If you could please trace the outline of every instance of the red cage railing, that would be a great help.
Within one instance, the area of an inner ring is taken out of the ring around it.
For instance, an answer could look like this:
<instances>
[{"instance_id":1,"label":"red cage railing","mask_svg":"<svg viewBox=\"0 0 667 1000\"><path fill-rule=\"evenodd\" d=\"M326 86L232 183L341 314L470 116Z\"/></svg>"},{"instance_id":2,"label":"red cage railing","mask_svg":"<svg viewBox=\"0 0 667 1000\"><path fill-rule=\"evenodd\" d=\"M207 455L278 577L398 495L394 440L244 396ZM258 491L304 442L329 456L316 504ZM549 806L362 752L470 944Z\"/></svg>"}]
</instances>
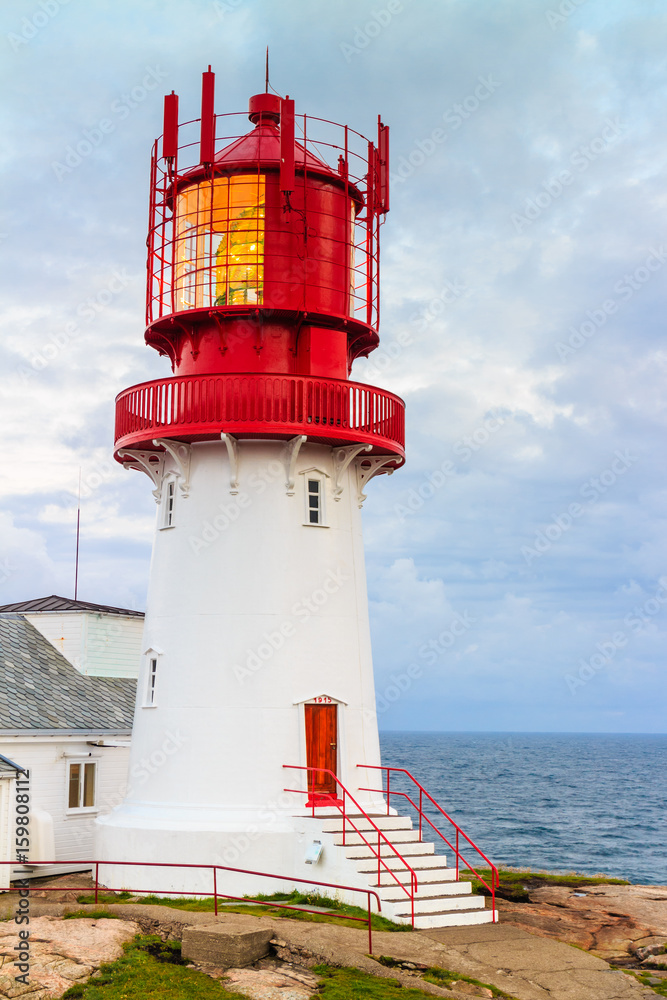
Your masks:
<instances>
[{"instance_id":1,"label":"red cage railing","mask_svg":"<svg viewBox=\"0 0 667 1000\"><path fill-rule=\"evenodd\" d=\"M472 840L445 811L408 770L400 768L361 764L356 767L377 770L386 773L386 787L378 788L360 788L361 791L373 792L383 794L386 798L387 816L390 811L391 795L402 797L416 810L419 816L419 835L422 840L423 820L427 822L432 830L440 837L456 855L456 877L459 881L461 860L467 870L471 871L491 895L493 919L496 923L495 894L499 884L498 870ZM491 886L465 858L460 850L460 838L464 839L489 866ZM455 845L441 832L424 811L424 800L431 804L456 830ZM418 805L408 793L391 788L391 773L403 774L419 791Z\"/></svg>"}]
</instances>

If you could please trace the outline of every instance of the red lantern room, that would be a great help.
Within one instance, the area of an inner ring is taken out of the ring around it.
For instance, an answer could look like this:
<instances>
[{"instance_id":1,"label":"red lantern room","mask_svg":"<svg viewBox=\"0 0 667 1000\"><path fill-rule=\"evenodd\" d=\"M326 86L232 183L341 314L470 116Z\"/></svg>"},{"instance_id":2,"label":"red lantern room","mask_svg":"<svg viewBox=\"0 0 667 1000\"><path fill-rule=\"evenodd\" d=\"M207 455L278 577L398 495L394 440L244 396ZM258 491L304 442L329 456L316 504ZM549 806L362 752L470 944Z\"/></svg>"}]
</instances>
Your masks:
<instances>
[{"instance_id":1,"label":"red lantern room","mask_svg":"<svg viewBox=\"0 0 667 1000\"><path fill-rule=\"evenodd\" d=\"M314 436L324 441L370 443L374 452L403 455L403 401L366 385L355 392L348 379L353 361L370 353L379 344L379 227L388 209L388 128L378 120L377 145L348 127L294 113L294 101L266 92L249 99L250 132L233 135L238 114L214 115L214 73L203 73L202 118L178 126L178 97L173 93L165 98L164 134L155 144L152 159L149 233L146 342L170 359L175 378L128 390L118 400L117 448L150 446L151 438L173 436L186 441L207 439L223 422L228 432L245 436L281 436L303 432L313 439L314 423L325 423L341 432Z\"/></svg>"}]
</instances>

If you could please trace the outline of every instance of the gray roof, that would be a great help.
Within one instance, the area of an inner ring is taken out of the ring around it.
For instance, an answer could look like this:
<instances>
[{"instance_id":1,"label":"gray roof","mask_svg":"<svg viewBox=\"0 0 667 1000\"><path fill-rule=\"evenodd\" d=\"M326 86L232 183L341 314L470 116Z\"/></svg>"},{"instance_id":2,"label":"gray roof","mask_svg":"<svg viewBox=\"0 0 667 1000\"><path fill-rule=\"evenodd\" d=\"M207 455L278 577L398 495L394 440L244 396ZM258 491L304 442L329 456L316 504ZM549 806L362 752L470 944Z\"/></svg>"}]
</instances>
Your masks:
<instances>
[{"instance_id":1,"label":"gray roof","mask_svg":"<svg viewBox=\"0 0 667 1000\"><path fill-rule=\"evenodd\" d=\"M0 774L4 774L9 773L14 775L18 772L21 773L26 771L22 767L1 754L0 755Z\"/></svg>"},{"instance_id":2,"label":"gray roof","mask_svg":"<svg viewBox=\"0 0 667 1000\"><path fill-rule=\"evenodd\" d=\"M101 613L127 615L138 617L143 617L143 612L98 604L51 595L51 596L0 606L0 613L20 613L74 611L91 611Z\"/></svg>"},{"instance_id":3,"label":"gray roof","mask_svg":"<svg viewBox=\"0 0 667 1000\"><path fill-rule=\"evenodd\" d=\"M60 731L114 734L130 732L132 727L136 686L135 679L121 678L89 677L81 674L21 615L0 615L0 732L35 731Z\"/></svg>"}]
</instances>

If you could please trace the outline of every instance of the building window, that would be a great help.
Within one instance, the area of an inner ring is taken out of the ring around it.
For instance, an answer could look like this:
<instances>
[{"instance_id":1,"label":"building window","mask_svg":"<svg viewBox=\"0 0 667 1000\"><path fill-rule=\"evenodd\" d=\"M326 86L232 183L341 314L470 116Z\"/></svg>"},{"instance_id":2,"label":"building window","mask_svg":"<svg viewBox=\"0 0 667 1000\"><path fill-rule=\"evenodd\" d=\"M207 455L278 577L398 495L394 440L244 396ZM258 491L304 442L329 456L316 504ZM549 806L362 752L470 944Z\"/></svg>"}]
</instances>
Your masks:
<instances>
[{"instance_id":1,"label":"building window","mask_svg":"<svg viewBox=\"0 0 667 1000\"><path fill-rule=\"evenodd\" d=\"M156 706L156 687L157 677L158 659L156 655L150 655L148 659L148 669L146 695L144 707Z\"/></svg>"},{"instance_id":2,"label":"building window","mask_svg":"<svg viewBox=\"0 0 667 1000\"><path fill-rule=\"evenodd\" d=\"M326 516L326 486L327 474L316 467L302 471L299 475L303 477L303 484L305 503L304 524L312 526L328 527Z\"/></svg>"},{"instance_id":3,"label":"building window","mask_svg":"<svg viewBox=\"0 0 667 1000\"><path fill-rule=\"evenodd\" d=\"M174 526L174 513L176 490L176 484L174 479L168 479L165 483L163 490L163 506L161 528L168 528Z\"/></svg>"},{"instance_id":4,"label":"building window","mask_svg":"<svg viewBox=\"0 0 667 1000\"><path fill-rule=\"evenodd\" d=\"M80 810L96 808L96 762L77 762L68 764L68 810Z\"/></svg>"}]
</instances>

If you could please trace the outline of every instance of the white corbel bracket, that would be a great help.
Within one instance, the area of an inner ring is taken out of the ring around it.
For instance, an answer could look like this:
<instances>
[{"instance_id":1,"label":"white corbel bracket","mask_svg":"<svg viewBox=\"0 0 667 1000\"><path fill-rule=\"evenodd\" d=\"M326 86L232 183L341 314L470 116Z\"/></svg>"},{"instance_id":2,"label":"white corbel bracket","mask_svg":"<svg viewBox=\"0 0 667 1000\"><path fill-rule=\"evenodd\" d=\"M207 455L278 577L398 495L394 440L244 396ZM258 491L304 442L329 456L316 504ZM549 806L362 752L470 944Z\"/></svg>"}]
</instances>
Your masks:
<instances>
[{"instance_id":1,"label":"white corbel bracket","mask_svg":"<svg viewBox=\"0 0 667 1000\"><path fill-rule=\"evenodd\" d=\"M191 456L191 446L185 443L166 439L153 439L153 444L162 448L172 457L177 469L180 491L185 498L189 496L189 484Z\"/></svg>"},{"instance_id":2,"label":"white corbel bracket","mask_svg":"<svg viewBox=\"0 0 667 1000\"><path fill-rule=\"evenodd\" d=\"M155 487L152 492L157 504L161 499L161 485L164 472L164 453L158 453L150 451L142 451L131 449L120 449L117 456L123 459L124 468L142 471L148 475ZM126 457L130 461L125 461Z\"/></svg>"},{"instance_id":3,"label":"white corbel bracket","mask_svg":"<svg viewBox=\"0 0 667 1000\"><path fill-rule=\"evenodd\" d=\"M333 497L335 501L340 501L343 491L342 479L345 472L354 458L362 452L367 452L372 450L372 444L360 444L351 446L339 448L332 448L332 453L334 472L334 482Z\"/></svg>"},{"instance_id":4,"label":"white corbel bracket","mask_svg":"<svg viewBox=\"0 0 667 1000\"><path fill-rule=\"evenodd\" d=\"M307 440L307 435L297 435L286 442L283 451L283 461L285 466L286 478L285 484L287 496L294 496L295 488L295 470L298 454L301 447Z\"/></svg>"},{"instance_id":5,"label":"white corbel bracket","mask_svg":"<svg viewBox=\"0 0 667 1000\"><path fill-rule=\"evenodd\" d=\"M238 449L238 439L232 435L222 432L220 436L227 449L230 469L230 486L229 490L230 494L235 495L239 493L239 472Z\"/></svg>"},{"instance_id":6,"label":"white corbel bracket","mask_svg":"<svg viewBox=\"0 0 667 1000\"><path fill-rule=\"evenodd\" d=\"M398 456L385 456L366 457L357 463L358 505L360 509L367 498L363 491L366 485L374 476L385 473L391 475L402 462ZM394 463L391 467L388 463Z\"/></svg>"}]
</instances>

